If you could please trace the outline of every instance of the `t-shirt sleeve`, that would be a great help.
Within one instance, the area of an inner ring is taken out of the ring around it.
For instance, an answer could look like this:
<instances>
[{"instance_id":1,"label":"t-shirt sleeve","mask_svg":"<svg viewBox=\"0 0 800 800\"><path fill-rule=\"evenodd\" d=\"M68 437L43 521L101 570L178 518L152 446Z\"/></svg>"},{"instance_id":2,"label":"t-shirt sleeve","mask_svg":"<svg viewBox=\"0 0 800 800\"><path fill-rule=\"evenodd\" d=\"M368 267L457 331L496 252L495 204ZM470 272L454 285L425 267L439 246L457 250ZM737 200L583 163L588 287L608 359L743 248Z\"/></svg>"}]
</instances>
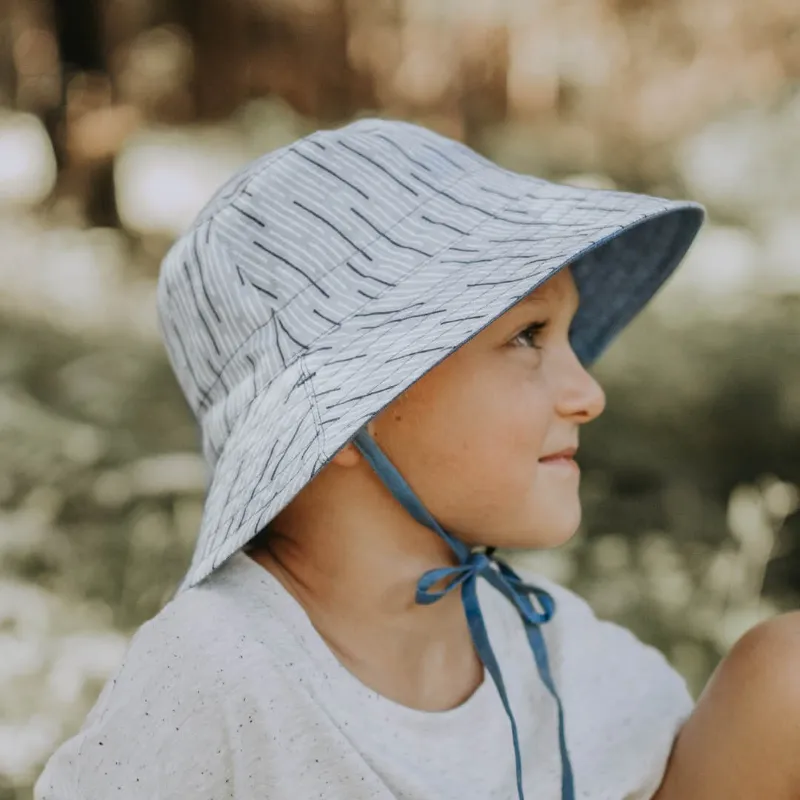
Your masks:
<instances>
[{"instance_id":1,"label":"t-shirt sleeve","mask_svg":"<svg viewBox=\"0 0 800 800\"><path fill-rule=\"evenodd\" d=\"M171 631L147 630L148 622L135 636L120 672L107 683L79 733L61 746L49 760L34 789L34 800L109 800L184 800L188 798L213 798L217 800L234 797L230 719L242 719L235 696L223 698L201 649L182 646Z\"/></svg>"},{"instance_id":2,"label":"t-shirt sleeve","mask_svg":"<svg viewBox=\"0 0 800 800\"><path fill-rule=\"evenodd\" d=\"M530 582L549 591L556 601L556 612L545 633L555 678L564 704L570 750L574 753L576 774L582 784L591 783L592 796L624 797L628 800L643 800L652 796L660 784L677 733L692 712L694 703L685 681L659 650L642 642L628 629L597 617L587 602L574 593L546 580L531 578Z\"/></svg>"}]
</instances>

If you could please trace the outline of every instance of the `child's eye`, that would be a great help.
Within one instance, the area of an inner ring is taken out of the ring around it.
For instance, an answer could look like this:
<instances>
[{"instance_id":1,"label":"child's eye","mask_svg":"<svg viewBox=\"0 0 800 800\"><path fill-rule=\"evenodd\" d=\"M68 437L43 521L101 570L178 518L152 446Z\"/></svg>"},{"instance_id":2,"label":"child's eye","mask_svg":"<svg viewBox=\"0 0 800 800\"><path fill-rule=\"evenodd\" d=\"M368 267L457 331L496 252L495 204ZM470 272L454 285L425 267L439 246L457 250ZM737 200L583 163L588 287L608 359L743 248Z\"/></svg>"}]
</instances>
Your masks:
<instances>
[{"instance_id":1,"label":"child's eye","mask_svg":"<svg viewBox=\"0 0 800 800\"><path fill-rule=\"evenodd\" d=\"M535 322L528 326L513 339L514 344L519 343L524 347L530 347L539 350L541 346L538 342L539 336L547 325L546 321Z\"/></svg>"}]
</instances>

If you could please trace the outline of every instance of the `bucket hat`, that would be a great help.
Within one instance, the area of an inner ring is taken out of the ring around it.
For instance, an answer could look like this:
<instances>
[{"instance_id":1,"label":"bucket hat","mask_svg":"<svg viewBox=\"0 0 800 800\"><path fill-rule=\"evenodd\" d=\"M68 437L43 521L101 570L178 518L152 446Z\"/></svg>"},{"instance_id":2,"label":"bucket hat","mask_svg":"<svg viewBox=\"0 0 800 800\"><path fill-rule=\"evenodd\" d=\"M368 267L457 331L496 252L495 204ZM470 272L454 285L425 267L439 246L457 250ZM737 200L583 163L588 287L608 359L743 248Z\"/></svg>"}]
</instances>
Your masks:
<instances>
[{"instance_id":1,"label":"bucket hat","mask_svg":"<svg viewBox=\"0 0 800 800\"><path fill-rule=\"evenodd\" d=\"M320 131L256 160L225 184L166 255L159 277L158 304L163 337L175 374L199 423L211 476L195 553L178 592L198 584L263 529L345 444L353 440L391 491L416 518L446 538L458 555L459 567L422 577L417 601L435 602L432 587L445 576L461 589L477 650L497 685L511 722L517 763L518 794L522 797L521 764L514 720L485 631L473 587L477 575L488 579L516 605L524 621L539 674L557 701L539 628L554 612L553 600L485 553L473 554L439 527L363 429L366 423L422 376L562 268L572 269L581 300L570 334L573 350L589 366L657 291L683 258L704 220L701 205L629 193L564 186L504 169L462 144L407 122L365 119L335 130ZM575 796L559 704L559 741L564 769L562 798Z\"/></svg>"}]
</instances>

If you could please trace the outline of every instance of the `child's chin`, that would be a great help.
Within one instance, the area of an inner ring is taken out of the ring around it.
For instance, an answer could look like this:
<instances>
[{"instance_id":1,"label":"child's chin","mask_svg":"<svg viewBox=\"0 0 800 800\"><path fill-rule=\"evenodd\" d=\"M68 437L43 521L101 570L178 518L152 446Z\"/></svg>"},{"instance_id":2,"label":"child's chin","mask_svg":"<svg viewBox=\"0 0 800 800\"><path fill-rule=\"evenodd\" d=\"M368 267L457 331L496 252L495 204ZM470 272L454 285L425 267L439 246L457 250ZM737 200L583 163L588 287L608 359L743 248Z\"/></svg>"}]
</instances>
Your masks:
<instances>
[{"instance_id":1,"label":"child's chin","mask_svg":"<svg viewBox=\"0 0 800 800\"><path fill-rule=\"evenodd\" d=\"M576 535L580 522L580 515L578 519L565 521L563 525L552 525L545 529L539 528L535 530L523 532L516 536L510 537L504 537L499 541L490 544L495 547L508 550L543 550L557 548L567 543Z\"/></svg>"}]
</instances>

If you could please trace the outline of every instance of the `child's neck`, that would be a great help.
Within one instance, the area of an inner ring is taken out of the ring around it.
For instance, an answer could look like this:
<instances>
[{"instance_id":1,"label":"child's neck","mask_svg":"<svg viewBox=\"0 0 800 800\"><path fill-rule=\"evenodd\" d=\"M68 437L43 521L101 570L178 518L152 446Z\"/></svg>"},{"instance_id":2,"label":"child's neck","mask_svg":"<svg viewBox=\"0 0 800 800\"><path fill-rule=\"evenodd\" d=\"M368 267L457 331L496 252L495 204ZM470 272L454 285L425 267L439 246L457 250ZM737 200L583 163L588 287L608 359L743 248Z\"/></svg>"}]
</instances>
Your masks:
<instances>
[{"instance_id":1,"label":"child's neck","mask_svg":"<svg viewBox=\"0 0 800 800\"><path fill-rule=\"evenodd\" d=\"M276 530L263 547L250 555L281 582L305 610L315 628L339 661L365 685L400 704L424 710L439 711L459 706L483 681L483 668L474 650L458 590L430 606L420 606L415 600L417 581L427 570L455 563L450 547L435 534L406 517L404 524L417 527L405 531L399 547L392 547L395 536L382 536L374 530L367 541L358 542L352 531L337 538L338 534L330 528L323 532L305 531L303 536L286 536Z\"/></svg>"}]
</instances>

